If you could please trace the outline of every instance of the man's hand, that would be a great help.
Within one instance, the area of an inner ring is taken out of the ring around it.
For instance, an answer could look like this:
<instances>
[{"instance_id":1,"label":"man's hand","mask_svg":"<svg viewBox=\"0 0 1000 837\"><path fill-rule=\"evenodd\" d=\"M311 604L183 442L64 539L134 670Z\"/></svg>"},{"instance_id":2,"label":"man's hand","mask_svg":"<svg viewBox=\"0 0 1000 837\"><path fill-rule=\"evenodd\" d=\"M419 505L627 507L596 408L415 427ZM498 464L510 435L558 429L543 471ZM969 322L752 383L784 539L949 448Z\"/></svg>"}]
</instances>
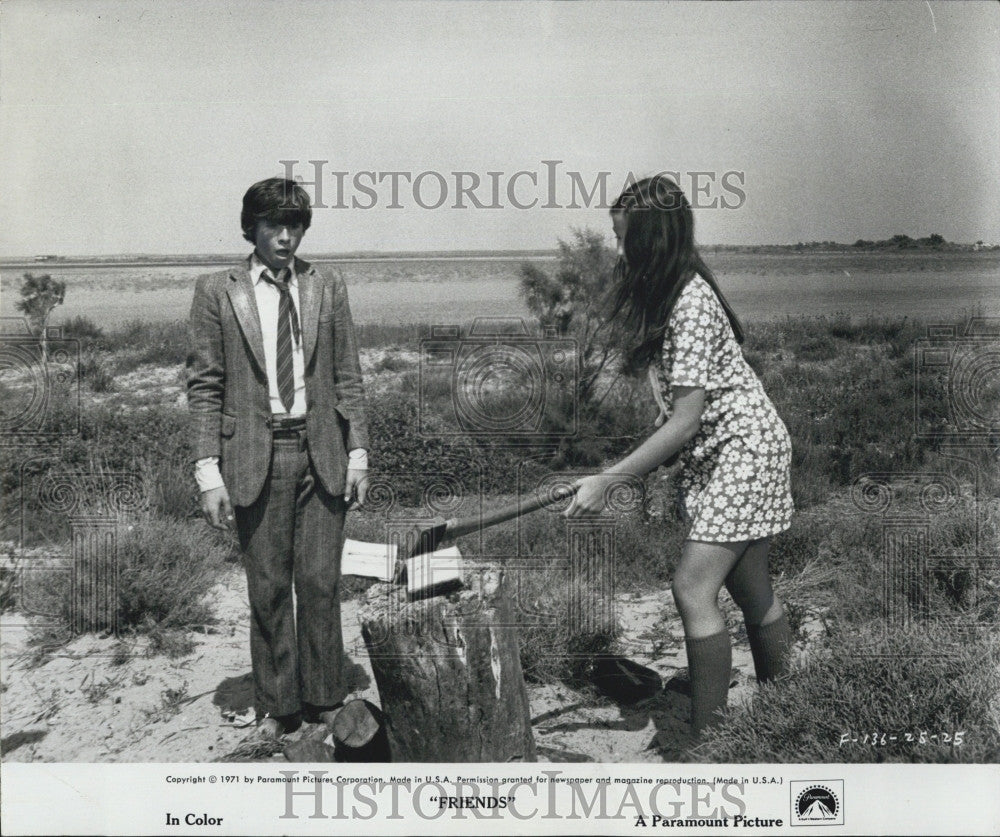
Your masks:
<instances>
[{"instance_id":1,"label":"man's hand","mask_svg":"<svg viewBox=\"0 0 1000 837\"><path fill-rule=\"evenodd\" d=\"M201 493L201 510L206 520L212 527L223 530L229 529L233 526L234 517L228 491L225 486L221 486Z\"/></svg>"},{"instance_id":2,"label":"man's hand","mask_svg":"<svg viewBox=\"0 0 1000 837\"><path fill-rule=\"evenodd\" d=\"M344 499L347 505L347 510L358 508L364 505L367 493L368 485L368 471L365 469L347 469Z\"/></svg>"}]
</instances>

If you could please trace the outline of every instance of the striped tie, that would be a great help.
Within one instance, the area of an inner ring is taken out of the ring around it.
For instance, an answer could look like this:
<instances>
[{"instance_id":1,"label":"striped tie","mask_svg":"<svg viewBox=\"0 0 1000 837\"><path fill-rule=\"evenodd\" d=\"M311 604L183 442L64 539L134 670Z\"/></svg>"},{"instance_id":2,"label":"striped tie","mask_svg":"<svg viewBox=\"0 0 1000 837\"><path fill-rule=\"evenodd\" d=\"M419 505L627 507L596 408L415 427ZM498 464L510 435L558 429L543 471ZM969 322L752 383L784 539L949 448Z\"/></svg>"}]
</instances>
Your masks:
<instances>
[{"instance_id":1,"label":"striped tie","mask_svg":"<svg viewBox=\"0 0 1000 837\"><path fill-rule=\"evenodd\" d=\"M265 269L262 274L263 278L278 290L280 297L278 320L276 358L278 391L286 412L290 412L294 399L293 347L292 340L294 334L295 346L300 344L300 332L299 323L289 287L290 272L283 268L276 279L269 270Z\"/></svg>"}]
</instances>

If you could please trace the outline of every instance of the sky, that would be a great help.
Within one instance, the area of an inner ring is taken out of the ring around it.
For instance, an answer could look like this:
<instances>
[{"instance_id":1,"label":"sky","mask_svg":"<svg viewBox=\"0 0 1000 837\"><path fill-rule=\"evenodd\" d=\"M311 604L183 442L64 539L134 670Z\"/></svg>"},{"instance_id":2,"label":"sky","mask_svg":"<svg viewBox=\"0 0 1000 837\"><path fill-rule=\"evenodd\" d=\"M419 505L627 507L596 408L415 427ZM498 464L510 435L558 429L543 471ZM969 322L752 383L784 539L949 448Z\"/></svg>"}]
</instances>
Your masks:
<instances>
[{"instance_id":1,"label":"sky","mask_svg":"<svg viewBox=\"0 0 1000 837\"><path fill-rule=\"evenodd\" d=\"M251 182L290 171L319 200L302 252L551 248L574 227L611 228L599 193L570 209L573 172L587 191L604 176L610 201L629 179L669 170L696 201L696 236L701 243L754 244L941 234L951 241L1000 240L1000 5L974 2L742 3L374 3L136 0L5 0L0 7L0 165L2 169L0 256L239 252L245 248L238 222L241 197ZM462 197L455 172L481 185Z\"/></svg>"}]
</instances>

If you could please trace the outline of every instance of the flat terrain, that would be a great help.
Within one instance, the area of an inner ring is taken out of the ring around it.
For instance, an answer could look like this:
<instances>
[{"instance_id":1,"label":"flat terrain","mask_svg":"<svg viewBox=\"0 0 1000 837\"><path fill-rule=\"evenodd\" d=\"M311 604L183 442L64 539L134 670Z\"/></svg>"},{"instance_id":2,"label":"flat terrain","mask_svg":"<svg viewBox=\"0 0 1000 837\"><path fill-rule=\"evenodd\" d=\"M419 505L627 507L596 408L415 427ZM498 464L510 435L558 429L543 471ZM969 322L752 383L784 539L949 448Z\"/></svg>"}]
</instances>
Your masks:
<instances>
[{"instance_id":1,"label":"flat terrain","mask_svg":"<svg viewBox=\"0 0 1000 837\"><path fill-rule=\"evenodd\" d=\"M1000 317L1000 252L784 252L708 252L704 255L739 314L750 319L769 319L788 315L848 313L853 316L947 317L979 309L983 314ZM479 316L527 316L517 291L519 266L528 258L543 267L554 265L549 256L498 256L490 258L373 258L321 262L343 271L350 293L355 320L360 323L462 323ZM54 312L53 323L84 315L103 327L138 318L152 322L184 319L188 314L195 276L226 265L134 265L112 264L65 267L55 263L41 263L25 268L4 268L0 282L0 315L14 316L20 277L27 271L47 272L68 282L65 303Z\"/></svg>"}]
</instances>

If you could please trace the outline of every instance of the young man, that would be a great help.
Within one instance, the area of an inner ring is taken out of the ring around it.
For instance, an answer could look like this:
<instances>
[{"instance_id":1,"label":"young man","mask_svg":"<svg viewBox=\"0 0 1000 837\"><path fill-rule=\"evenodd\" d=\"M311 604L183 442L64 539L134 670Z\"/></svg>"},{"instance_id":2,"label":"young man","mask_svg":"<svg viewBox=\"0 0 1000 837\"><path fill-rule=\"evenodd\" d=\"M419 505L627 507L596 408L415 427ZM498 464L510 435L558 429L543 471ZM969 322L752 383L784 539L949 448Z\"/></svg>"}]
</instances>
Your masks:
<instances>
[{"instance_id":1,"label":"young man","mask_svg":"<svg viewBox=\"0 0 1000 837\"><path fill-rule=\"evenodd\" d=\"M308 194L293 181L275 178L255 183L244 195L241 221L244 237L254 245L254 252L237 267L198 278L191 312L187 389L194 433L193 451L203 513L210 524L223 529L234 524L244 556L251 610L251 656L260 733L271 738L293 730L303 720L328 723L346 695L338 588L345 509L364 503L367 484L367 434L359 359L344 280L294 256L312 217Z\"/></svg>"}]
</instances>

